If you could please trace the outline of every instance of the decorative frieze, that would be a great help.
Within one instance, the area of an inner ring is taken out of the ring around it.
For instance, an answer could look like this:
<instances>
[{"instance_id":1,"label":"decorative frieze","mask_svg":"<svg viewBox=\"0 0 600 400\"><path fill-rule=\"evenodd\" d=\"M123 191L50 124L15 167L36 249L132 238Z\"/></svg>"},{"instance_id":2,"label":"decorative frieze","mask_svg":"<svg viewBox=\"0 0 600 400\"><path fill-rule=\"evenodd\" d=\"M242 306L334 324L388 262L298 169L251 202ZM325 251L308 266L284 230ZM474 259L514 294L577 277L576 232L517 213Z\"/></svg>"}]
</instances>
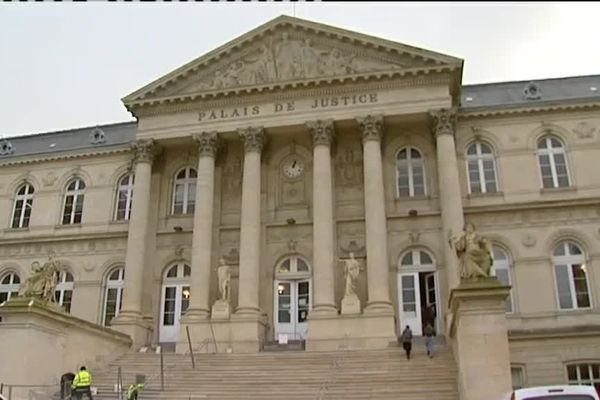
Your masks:
<instances>
[{"instance_id":1,"label":"decorative frieze","mask_svg":"<svg viewBox=\"0 0 600 400\"><path fill-rule=\"evenodd\" d=\"M214 157L216 153L219 139L218 134L215 130L211 132L204 132L192 135L192 137L198 147L198 154L201 156L207 156Z\"/></svg>"},{"instance_id":2,"label":"decorative frieze","mask_svg":"<svg viewBox=\"0 0 600 400\"><path fill-rule=\"evenodd\" d=\"M383 134L383 115L368 115L363 117L357 117L356 119L360 126L362 134L362 138L363 142L371 140L381 141Z\"/></svg>"},{"instance_id":3,"label":"decorative frieze","mask_svg":"<svg viewBox=\"0 0 600 400\"><path fill-rule=\"evenodd\" d=\"M313 141L313 146L322 145L330 146L334 135L334 123L332 119L324 120L309 121L305 123L312 137Z\"/></svg>"},{"instance_id":4,"label":"decorative frieze","mask_svg":"<svg viewBox=\"0 0 600 400\"><path fill-rule=\"evenodd\" d=\"M131 146L135 153L135 158L136 162L148 163L152 163L155 156L158 152L158 149L153 139L140 139L132 142Z\"/></svg>"},{"instance_id":5,"label":"decorative frieze","mask_svg":"<svg viewBox=\"0 0 600 400\"><path fill-rule=\"evenodd\" d=\"M447 108L445 109L433 110L429 112L432 133L437 137L437 136L446 134L450 135L454 135L454 128L456 120L457 113L455 108Z\"/></svg>"},{"instance_id":6,"label":"decorative frieze","mask_svg":"<svg viewBox=\"0 0 600 400\"><path fill-rule=\"evenodd\" d=\"M265 136L263 127L250 127L246 128L242 128L237 130L244 144L245 152L262 152L265 140Z\"/></svg>"}]
</instances>

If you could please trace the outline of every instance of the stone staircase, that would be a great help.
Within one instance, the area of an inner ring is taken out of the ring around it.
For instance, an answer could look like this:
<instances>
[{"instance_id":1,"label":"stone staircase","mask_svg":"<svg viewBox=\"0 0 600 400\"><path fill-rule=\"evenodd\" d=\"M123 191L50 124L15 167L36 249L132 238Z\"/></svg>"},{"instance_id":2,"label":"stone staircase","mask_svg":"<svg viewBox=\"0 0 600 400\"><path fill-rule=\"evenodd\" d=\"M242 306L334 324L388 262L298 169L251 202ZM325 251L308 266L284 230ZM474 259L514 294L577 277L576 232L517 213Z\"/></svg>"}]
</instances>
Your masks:
<instances>
[{"instance_id":1,"label":"stone staircase","mask_svg":"<svg viewBox=\"0 0 600 400\"><path fill-rule=\"evenodd\" d=\"M122 369L124 389L141 374L146 376L146 389L140 395L139 400L183 400L200 399L223 400L282 399L297 400L372 399L433 400L458 400L455 364L449 349L442 345L433 359L427 357L422 346L415 345L413 359L407 361L401 348L394 347L384 350L343 351L331 352L265 352L257 354L207 354L195 355L196 366L193 370L190 356L171 353L164 353L165 390L161 392L160 367L160 355L154 352L140 353L129 353L102 369L94 372L94 384L99 390L95 400L119 399L114 391L118 366Z\"/></svg>"}]
</instances>

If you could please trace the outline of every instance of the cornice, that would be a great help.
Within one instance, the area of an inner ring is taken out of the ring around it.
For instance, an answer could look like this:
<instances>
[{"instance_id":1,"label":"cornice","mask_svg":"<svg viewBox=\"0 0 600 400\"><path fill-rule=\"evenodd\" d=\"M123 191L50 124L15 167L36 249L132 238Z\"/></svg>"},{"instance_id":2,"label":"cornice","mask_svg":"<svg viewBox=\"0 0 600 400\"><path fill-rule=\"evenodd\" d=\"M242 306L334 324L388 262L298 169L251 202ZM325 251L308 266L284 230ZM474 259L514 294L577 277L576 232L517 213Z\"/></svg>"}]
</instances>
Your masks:
<instances>
[{"instance_id":1,"label":"cornice","mask_svg":"<svg viewBox=\"0 0 600 400\"><path fill-rule=\"evenodd\" d=\"M532 209L555 208L581 206L596 206L600 203L600 198L596 197L592 197L588 198L551 200L543 200L530 202L516 203L506 203L495 205L471 206L463 206L464 214L474 214L496 212L506 212Z\"/></svg>"},{"instance_id":2,"label":"cornice","mask_svg":"<svg viewBox=\"0 0 600 400\"><path fill-rule=\"evenodd\" d=\"M513 116L534 114L557 111L587 111L600 109L600 102L588 102L586 103L558 103L536 106L514 107L494 107L484 108L484 107L468 110L470 109L460 108L458 114L458 121L485 117L508 116Z\"/></svg>"},{"instance_id":3,"label":"cornice","mask_svg":"<svg viewBox=\"0 0 600 400\"><path fill-rule=\"evenodd\" d=\"M105 149L98 148L86 150L78 153L76 149L72 152L49 153L26 155L21 156L8 159L4 159L0 161L0 167L37 163L41 162L58 161L73 159L120 154L131 153L131 149L127 143L117 148Z\"/></svg>"},{"instance_id":4,"label":"cornice","mask_svg":"<svg viewBox=\"0 0 600 400\"><path fill-rule=\"evenodd\" d=\"M338 94L354 93L363 90L381 90L397 88L416 87L438 84L450 84L452 79L447 73L454 71L458 67L444 66L424 68L409 69L387 72L379 72L367 75L363 74L338 77L330 77L317 80L308 80L285 82L259 86L238 88L225 91L213 91L194 94L139 101L129 104L128 110L139 117L190 111L197 111L199 107L215 107L232 106L254 102L283 101L303 97L322 96ZM399 80L391 81L395 78L402 78Z\"/></svg>"}]
</instances>

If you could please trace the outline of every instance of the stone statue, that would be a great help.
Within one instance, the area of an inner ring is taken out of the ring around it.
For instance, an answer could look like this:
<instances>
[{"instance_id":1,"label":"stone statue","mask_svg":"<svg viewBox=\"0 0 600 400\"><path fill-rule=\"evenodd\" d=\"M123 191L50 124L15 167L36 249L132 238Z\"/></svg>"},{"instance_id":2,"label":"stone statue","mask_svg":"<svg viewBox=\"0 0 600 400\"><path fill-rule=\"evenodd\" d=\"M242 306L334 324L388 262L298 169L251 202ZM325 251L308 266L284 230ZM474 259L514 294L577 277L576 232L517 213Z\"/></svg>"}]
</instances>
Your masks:
<instances>
[{"instance_id":1,"label":"stone statue","mask_svg":"<svg viewBox=\"0 0 600 400\"><path fill-rule=\"evenodd\" d=\"M360 272L360 265L358 261L354 258L354 253L350 252L349 254L350 258L348 259L339 259L339 261L344 263L345 288L344 297L356 296L355 284Z\"/></svg>"},{"instance_id":2,"label":"stone statue","mask_svg":"<svg viewBox=\"0 0 600 400\"><path fill-rule=\"evenodd\" d=\"M47 302L54 302L54 292L58 282L57 281L58 274L60 267L60 262L54 258L54 254L50 253L49 256L49 260L40 268L38 262L34 262L32 265L32 274L25 283L22 295L24 297L31 297L40 299Z\"/></svg>"},{"instance_id":3,"label":"stone statue","mask_svg":"<svg viewBox=\"0 0 600 400\"><path fill-rule=\"evenodd\" d=\"M219 296L219 300L222 301L229 302L230 298L230 289L231 271L229 266L225 262L224 258L219 259L219 265L217 271L218 278Z\"/></svg>"},{"instance_id":4,"label":"stone statue","mask_svg":"<svg viewBox=\"0 0 600 400\"><path fill-rule=\"evenodd\" d=\"M460 266L461 280L476 280L479 278L485 278L490 277L493 258L492 246L490 242L476 232L473 224L467 223L464 228L464 234L459 238L450 240L460 261Z\"/></svg>"}]
</instances>

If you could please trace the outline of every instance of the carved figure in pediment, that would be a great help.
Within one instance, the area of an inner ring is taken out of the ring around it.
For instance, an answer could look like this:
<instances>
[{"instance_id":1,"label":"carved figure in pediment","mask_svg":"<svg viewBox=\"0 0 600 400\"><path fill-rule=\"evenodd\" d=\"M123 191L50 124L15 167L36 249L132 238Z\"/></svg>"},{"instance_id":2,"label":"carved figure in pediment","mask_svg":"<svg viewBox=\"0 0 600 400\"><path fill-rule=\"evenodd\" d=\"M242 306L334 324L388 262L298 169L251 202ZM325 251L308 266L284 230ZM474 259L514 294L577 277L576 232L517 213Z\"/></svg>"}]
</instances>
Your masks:
<instances>
[{"instance_id":1,"label":"carved figure in pediment","mask_svg":"<svg viewBox=\"0 0 600 400\"><path fill-rule=\"evenodd\" d=\"M301 41L295 40L291 40L287 32L283 32L281 41L276 46L275 50L278 75L280 79L293 79L300 76L300 71L297 69L299 64L297 59L300 55L301 51L300 46Z\"/></svg>"},{"instance_id":2,"label":"carved figure in pediment","mask_svg":"<svg viewBox=\"0 0 600 400\"><path fill-rule=\"evenodd\" d=\"M301 51L302 70L304 77L308 78L312 78L318 76L321 72L319 61L319 54L317 50L313 47L311 39L306 38L302 44Z\"/></svg>"},{"instance_id":3,"label":"carved figure in pediment","mask_svg":"<svg viewBox=\"0 0 600 400\"><path fill-rule=\"evenodd\" d=\"M324 72L328 75L342 75L348 73L350 68L351 59L343 55L340 50L336 49L332 49L325 60L325 65Z\"/></svg>"}]
</instances>

